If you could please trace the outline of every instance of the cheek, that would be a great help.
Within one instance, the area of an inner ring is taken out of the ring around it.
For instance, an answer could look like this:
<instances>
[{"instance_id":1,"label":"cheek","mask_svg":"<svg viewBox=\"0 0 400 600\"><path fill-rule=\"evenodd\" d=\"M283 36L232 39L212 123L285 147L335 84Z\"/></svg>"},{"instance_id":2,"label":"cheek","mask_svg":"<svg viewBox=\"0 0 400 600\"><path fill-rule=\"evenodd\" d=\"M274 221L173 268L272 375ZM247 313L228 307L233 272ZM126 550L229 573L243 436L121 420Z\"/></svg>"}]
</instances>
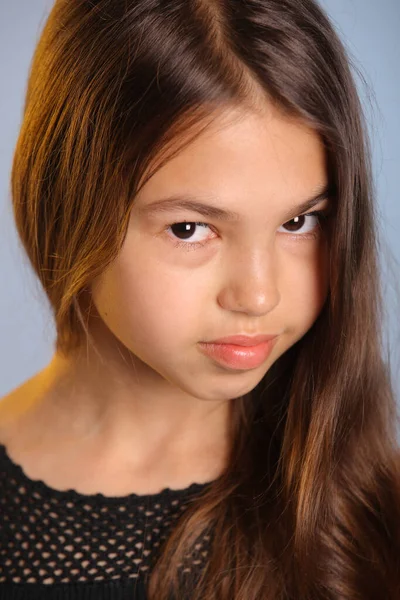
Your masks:
<instances>
[{"instance_id":1,"label":"cheek","mask_svg":"<svg viewBox=\"0 0 400 600\"><path fill-rule=\"evenodd\" d=\"M171 268L167 269L165 264L146 261L145 257L136 255L136 260L128 259L123 255L101 275L92 287L93 300L99 313L110 330L127 346L133 349L136 344L170 345L176 340L193 337L199 324L202 299L193 279L186 273Z\"/></svg>"},{"instance_id":2,"label":"cheek","mask_svg":"<svg viewBox=\"0 0 400 600\"><path fill-rule=\"evenodd\" d=\"M304 260L295 260L290 262L290 268L285 279L285 294L288 299L286 306L287 312L293 315L300 328L306 330L312 325L318 316L324 304L328 294L329 288L329 278L328 251L326 243L322 242L319 246L312 249L311 254Z\"/></svg>"}]
</instances>

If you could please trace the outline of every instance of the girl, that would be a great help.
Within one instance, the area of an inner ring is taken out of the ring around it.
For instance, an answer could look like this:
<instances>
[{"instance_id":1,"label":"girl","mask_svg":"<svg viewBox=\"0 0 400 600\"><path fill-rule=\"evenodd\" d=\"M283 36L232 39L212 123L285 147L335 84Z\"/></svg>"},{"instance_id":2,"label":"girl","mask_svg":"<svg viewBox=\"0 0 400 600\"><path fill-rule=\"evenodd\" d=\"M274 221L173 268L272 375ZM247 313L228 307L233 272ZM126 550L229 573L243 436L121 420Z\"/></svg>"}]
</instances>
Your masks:
<instances>
[{"instance_id":1,"label":"girl","mask_svg":"<svg viewBox=\"0 0 400 600\"><path fill-rule=\"evenodd\" d=\"M1 467L1 537L0 598L10 600L178 599L205 600L394 600L400 598L400 474L396 436L397 412L389 371L382 357L382 313L370 154L364 118L346 53L326 15L314 0L135 0L56 0L35 52L27 91L26 106L12 170L12 196L16 223L22 243L51 303L57 330L56 350L49 365L2 400L0 417Z\"/></svg>"}]
</instances>

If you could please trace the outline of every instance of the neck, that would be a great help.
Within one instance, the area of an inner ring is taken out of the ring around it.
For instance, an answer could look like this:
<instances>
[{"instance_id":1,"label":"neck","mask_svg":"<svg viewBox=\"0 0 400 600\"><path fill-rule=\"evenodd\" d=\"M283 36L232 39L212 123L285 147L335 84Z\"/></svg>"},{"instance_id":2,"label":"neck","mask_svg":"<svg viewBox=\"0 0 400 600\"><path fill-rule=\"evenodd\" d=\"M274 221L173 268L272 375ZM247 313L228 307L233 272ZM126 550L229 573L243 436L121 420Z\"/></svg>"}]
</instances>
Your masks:
<instances>
[{"instance_id":1,"label":"neck","mask_svg":"<svg viewBox=\"0 0 400 600\"><path fill-rule=\"evenodd\" d=\"M230 401L210 401L192 396L172 385L151 368L116 345L114 350L100 353L88 348L68 357L55 353L51 362L40 374L36 382L36 399L31 406L27 423L31 435L40 441L40 447L73 450L74 455L97 454L110 463L128 464L145 472L156 464L159 468L176 474L175 485L183 485L187 481L208 481L218 476L226 461L229 441L229 431Z\"/></svg>"}]
</instances>

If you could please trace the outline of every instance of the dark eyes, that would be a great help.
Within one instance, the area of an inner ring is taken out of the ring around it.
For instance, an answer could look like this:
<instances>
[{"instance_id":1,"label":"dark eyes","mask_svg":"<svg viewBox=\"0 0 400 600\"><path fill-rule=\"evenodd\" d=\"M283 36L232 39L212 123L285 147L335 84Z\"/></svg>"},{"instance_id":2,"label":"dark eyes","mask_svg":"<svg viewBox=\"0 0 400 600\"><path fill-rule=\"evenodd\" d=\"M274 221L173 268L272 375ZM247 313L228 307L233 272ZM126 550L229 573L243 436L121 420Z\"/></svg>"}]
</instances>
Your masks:
<instances>
[{"instance_id":1,"label":"dark eyes","mask_svg":"<svg viewBox=\"0 0 400 600\"><path fill-rule=\"evenodd\" d=\"M203 222L198 222L184 221L171 224L165 229L169 232L169 237L173 237L173 242L175 247L182 248L186 250L193 250L201 247L208 243L209 240L214 238L204 234L209 230L212 230L211 226ZM283 224L280 229L285 228L284 233L287 233L297 241L303 241L317 238L320 233L322 222L328 218L328 213L326 209L317 211L298 216Z\"/></svg>"}]
</instances>

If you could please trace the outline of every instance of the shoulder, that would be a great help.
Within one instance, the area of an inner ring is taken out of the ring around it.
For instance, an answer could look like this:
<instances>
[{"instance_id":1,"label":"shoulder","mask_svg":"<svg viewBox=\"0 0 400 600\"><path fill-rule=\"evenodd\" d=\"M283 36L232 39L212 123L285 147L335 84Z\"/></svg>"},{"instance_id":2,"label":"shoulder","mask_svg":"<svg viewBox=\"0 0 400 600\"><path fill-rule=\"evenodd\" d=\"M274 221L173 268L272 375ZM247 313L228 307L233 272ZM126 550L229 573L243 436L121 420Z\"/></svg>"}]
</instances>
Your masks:
<instances>
[{"instance_id":1,"label":"shoulder","mask_svg":"<svg viewBox=\"0 0 400 600\"><path fill-rule=\"evenodd\" d=\"M10 438L15 439L16 436L22 433L23 428L22 426L36 404L38 397L43 389L43 371L41 371L23 382L4 396L0 398L0 444L6 445Z\"/></svg>"}]
</instances>

